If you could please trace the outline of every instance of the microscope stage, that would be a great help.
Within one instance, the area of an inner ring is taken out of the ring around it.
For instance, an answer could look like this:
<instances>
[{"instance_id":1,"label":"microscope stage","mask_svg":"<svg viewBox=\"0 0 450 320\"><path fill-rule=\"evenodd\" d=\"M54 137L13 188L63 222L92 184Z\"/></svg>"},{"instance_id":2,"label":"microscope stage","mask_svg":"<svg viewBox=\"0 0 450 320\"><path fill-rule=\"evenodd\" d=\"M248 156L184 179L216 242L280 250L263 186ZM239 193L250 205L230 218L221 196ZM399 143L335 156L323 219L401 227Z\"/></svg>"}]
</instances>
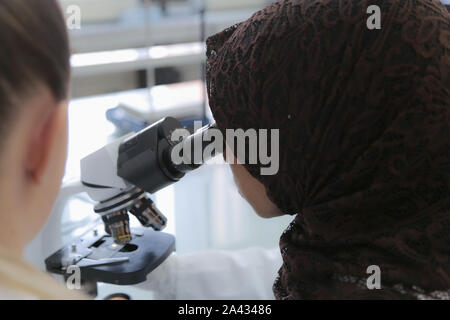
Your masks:
<instances>
[{"instance_id":1,"label":"microscope stage","mask_svg":"<svg viewBox=\"0 0 450 320\"><path fill-rule=\"evenodd\" d=\"M68 245L59 250L45 260L46 268L48 272L68 276L72 275L67 271L70 266L79 266L81 273L81 280L89 282L101 282L122 285L131 285L140 283L146 280L147 275L161 264L175 249L175 239L172 235L162 232L154 231L153 229L141 228L132 230L132 240L126 245L117 245L110 236L103 231L97 231L101 228L100 226L94 230L91 230Z\"/></svg>"}]
</instances>

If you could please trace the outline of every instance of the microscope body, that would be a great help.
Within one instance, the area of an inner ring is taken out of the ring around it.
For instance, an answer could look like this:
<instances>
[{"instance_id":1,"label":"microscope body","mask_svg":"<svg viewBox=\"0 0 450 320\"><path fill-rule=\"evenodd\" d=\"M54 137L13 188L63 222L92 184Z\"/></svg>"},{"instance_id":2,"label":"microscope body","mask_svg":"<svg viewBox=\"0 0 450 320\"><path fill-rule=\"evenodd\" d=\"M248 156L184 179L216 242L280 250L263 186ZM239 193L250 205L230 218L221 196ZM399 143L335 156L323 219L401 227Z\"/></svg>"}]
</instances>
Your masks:
<instances>
[{"instance_id":1,"label":"microscope body","mask_svg":"<svg viewBox=\"0 0 450 320\"><path fill-rule=\"evenodd\" d=\"M147 195L147 193L154 193L180 180L186 173L199 167L200 163L196 163L185 157L185 162L176 164L171 157L173 148L178 144L189 144L189 148L193 148L201 140L200 146L204 149L203 135L214 126L207 126L184 139L174 141L172 137L175 130L185 130L175 118L167 117L157 122L136 134L130 134L115 141L81 160L81 181L85 190L91 199L97 202L94 211L102 216L106 232L111 235L117 244L127 244L131 239L128 213L134 214L144 227L151 227L158 232L166 226L167 220Z\"/></svg>"},{"instance_id":2,"label":"microscope body","mask_svg":"<svg viewBox=\"0 0 450 320\"><path fill-rule=\"evenodd\" d=\"M160 168L164 165L161 161L161 155L169 146L171 132L181 127L176 119L168 118L160 121L138 133L125 136L111 143L81 160L81 181L87 193L91 199L97 202L94 211L100 215L105 225L105 231L112 236L116 244L127 244L132 238L130 229L128 212L134 214L144 227L151 227L155 230L159 231L165 228L167 220L161 212L156 208L151 199L147 196L147 192L152 193L176 181L167 176Z\"/></svg>"},{"instance_id":3,"label":"microscope body","mask_svg":"<svg viewBox=\"0 0 450 320\"><path fill-rule=\"evenodd\" d=\"M176 119L167 117L137 133L124 136L89 155L81 160L81 185L74 191L85 192L96 204L93 210L102 217L104 225L104 231L97 226L57 251L45 260L46 269L50 272L67 276L67 270L74 266L80 267L83 282L92 284L94 289L97 282L102 282L125 285L134 284L144 281L147 275L167 258L175 250L175 238L171 235L161 232L167 224L167 219L156 207L147 194L155 192L180 180L186 173L199 167L200 163L195 164L187 157L185 162L177 164L171 159L171 153L176 144L191 145L202 140L206 131L215 125L204 127L193 134L177 141L172 141L172 133L178 129L185 130ZM133 214L145 228L131 229L129 222L129 213Z\"/></svg>"}]
</instances>

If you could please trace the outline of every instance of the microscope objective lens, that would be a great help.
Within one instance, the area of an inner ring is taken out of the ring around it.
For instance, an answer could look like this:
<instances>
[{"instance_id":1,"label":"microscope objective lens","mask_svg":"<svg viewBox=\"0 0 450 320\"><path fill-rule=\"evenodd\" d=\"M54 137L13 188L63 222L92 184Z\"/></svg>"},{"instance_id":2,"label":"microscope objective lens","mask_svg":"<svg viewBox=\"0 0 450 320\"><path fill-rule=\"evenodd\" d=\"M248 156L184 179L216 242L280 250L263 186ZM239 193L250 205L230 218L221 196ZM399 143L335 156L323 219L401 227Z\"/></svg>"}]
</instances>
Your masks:
<instances>
[{"instance_id":1,"label":"microscope objective lens","mask_svg":"<svg viewBox=\"0 0 450 320\"><path fill-rule=\"evenodd\" d=\"M167 222L167 218L156 207L151 199L147 197L143 197L130 209L130 213L136 216L136 218L140 221L143 226L148 227L152 227L155 231L159 231L163 230L166 226Z\"/></svg>"},{"instance_id":2,"label":"microscope objective lens","mask_svg":"<svg viewBox=\"0 0 450 320\"><path fill-rule=\"evenodd\" d=\"M126 244L130 242L132 237L131 235L129 223L129 217L126 209L116 212L105 215L102 218L105 225L105 231L110 234L116 244Z\"/></svg>"}]
</instances>

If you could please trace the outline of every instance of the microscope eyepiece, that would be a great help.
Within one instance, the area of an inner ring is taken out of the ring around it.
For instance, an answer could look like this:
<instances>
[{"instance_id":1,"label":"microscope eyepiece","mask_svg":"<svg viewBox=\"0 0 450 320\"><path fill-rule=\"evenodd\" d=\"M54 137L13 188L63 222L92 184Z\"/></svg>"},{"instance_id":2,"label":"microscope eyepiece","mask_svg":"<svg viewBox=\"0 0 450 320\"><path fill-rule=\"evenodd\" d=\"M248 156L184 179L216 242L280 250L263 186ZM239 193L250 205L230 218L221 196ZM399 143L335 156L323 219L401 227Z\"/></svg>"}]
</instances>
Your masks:
<instances>
[{"instance_id":1,"label":"microscope eyepiece","mask_svg":"<svg viewBox=\"0 0 450 320\"><path fill-rule=\"evenodd\" d=\"M208 147L211 143L210 139L205 139L206 136L213 131L218 129L215 123L204 126L183 140L175 144L168 150L167 154L171 154L173 149L178 145L181 146L181 152L183 160L182 164L174 164L168 156L166 161L167 165L172 167L174 170L184 174L191 171L195 170L201 166L217 154L211 154L206 157L203 151ZM188 151L185 155L184 151Z\"/></svg>"},{"instance_id":2,"label":"microscope eyepiece","mask_svg":"<svg viewBox=\"0 0 450 320\"><path fill-rule=\"evenodd\" d=\"M205 139L211 132L217 129L215 124L208 125L201 128L183 140L175 142L171 140L172 133L180 129L185 130L179 121L171 117L167 117L157 122L123 141L119 148L119 153L117 163L117 172L118 176L133 185L152 194L180 180L188 172L196 169L211 158L203 158L203 151L211 144L210 139ZM179 164L175 164L171 157L172 150L176 147L180 147L183 152L183 161ZM196 154L201 157L195 157ZM216 156L211 154L210 157Z\"/></svg>"}]
</instances>

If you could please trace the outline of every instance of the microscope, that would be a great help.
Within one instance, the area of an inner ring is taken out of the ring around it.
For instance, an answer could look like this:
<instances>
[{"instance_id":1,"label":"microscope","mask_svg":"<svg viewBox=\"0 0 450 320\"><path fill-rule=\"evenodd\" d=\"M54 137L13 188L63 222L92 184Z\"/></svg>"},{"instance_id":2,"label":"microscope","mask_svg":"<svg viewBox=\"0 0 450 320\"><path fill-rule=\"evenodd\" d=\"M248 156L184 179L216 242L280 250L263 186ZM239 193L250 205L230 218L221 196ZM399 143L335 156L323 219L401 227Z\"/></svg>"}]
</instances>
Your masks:
<instances>
[{"instance_id":1,"label":"microscope","mask_svg":"<svg viewBox=\"0 0 450 320\"><path fill-rule=\"evenodd\" d=\"M67 270L75 266L81 270L81 281L84 289L91 295L97 295L97 282L125 285L137 284L146 280L147 275L162 263L175 250L175 239L172 235L161 232L167 224L167 219L148 196L180 180L187 173L198 168L209 159L203 159L199 162L193 161L194 148L206 149L210 142L203 137L212 129L216 128L214 124L203 127L195 132L176 141L172 141L172 135L175 130L184 128L176 118L167 117L137 133L127 135L109 144L81 160L81 178L82 190L95 202L94 211L100 216L105 228L96 227L48 257L45 261L47 271L68 277ZM172 150L178 145L181 150L193 150L181 154L183 160L180 164L172 160ZM130 229L129 213L135 216L143 227L135 230Z\"/></svg>"}]
</instances>

